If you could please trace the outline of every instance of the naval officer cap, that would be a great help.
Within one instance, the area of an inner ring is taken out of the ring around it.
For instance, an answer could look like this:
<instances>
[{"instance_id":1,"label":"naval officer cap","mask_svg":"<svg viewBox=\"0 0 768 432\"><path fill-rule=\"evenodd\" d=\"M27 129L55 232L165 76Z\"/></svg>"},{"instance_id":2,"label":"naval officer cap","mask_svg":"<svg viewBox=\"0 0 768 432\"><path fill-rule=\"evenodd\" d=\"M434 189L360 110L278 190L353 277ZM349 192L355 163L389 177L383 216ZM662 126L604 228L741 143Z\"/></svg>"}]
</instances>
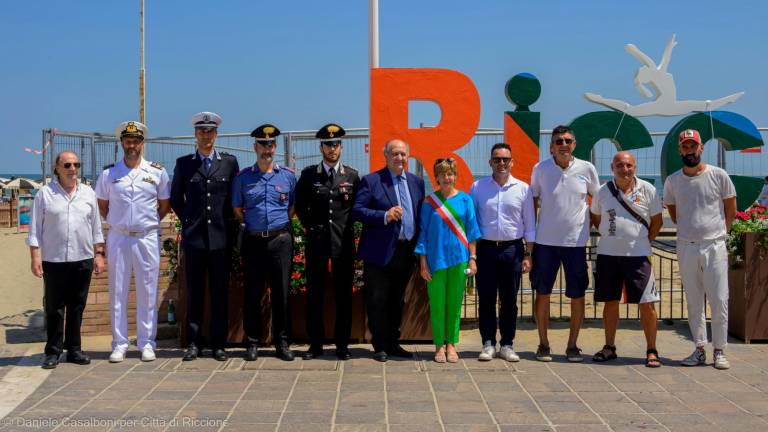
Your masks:
<instances>
[{"instance_id":1,"label":"naval officer cap","mask_svg":"<svg viewBox=\"0 0 768 432\"><path fill-rule=\"evenodd\" d=\"M329 123L318 130L316 134L316 138L320 139L321 144L329 145L333 146L341 144L341 137L345 136L346 132L342 127L338 125L333 123Z\"/></svg>"},{"instance_id":2,"label":"naval officer cap","mask_svg":"<svg viewBox=\"0 0 768 432\"><path fill-rule=\"evenodd\" d=\"M218 114L211 112L201 112L196 114L192 118L192 123L195 128L218 128L222 122L222 118Z\"/></svg>"},{"instance_id":3,"label":"naval officer cap","mask_svg":"<svg viewBox=\"0 0 768 432\"><path fill-rule=\"evenodd\" d=\"M250 136L255 138L256 143L268 144L272 143L276 141L276 137L280 135L280 130L275 126L271 124L263 124L255 129L251 132Z\"/></svg>"},{"instance_id":4,"label":"naval officer cap","mask_svg":"<svg viewBox=\"0 0 768 432\"><path fill-rule=\"evenodd\" d=\"M119 124L115 130L115 136L120 139L124 137L137 137L143 140L147 134L147 127L143 124L137 121L126 121Z\"/></svg>"}]
</instances>

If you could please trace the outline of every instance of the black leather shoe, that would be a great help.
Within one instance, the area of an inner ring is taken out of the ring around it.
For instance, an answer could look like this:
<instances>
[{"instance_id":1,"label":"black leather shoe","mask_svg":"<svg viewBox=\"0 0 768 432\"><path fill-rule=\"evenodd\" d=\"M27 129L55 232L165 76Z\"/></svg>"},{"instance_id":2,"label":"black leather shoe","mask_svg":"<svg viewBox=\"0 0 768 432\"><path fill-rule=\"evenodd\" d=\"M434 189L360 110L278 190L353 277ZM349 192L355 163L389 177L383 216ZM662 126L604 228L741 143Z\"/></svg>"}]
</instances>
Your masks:
<instances>
[{"instance_id":1,"label":"black leather shoe","mask_svg":"<svg viewBox=\"0 0 768 432\"><path fill-rule=\"evenodd\" d=\"M44 369L52 369L56 368L59 362L59 355L55 354L50 354L45 356L44 360L41 366Z\"/></svg>"},{"instance_id":2,"label":"black leather shoe","mask_svg":"<svg viewBox=\"0 0 768 432\"><path fill-rule=\"evenodd\" d=\"M313 346L311 345L307 351L303 354L303 359L305 360L309 360L317 358L323 355L324 351L322 346Z\"/></svg>"},{"instance_id":3,"label":"black leather shoe","mask_svg":"<svg viewBox=\"0 0 768 432\"><path fill-rule=\"evenodd\" d=\"M398 344L386 350L386 352L389 356L393 357L397 357L412 358L413 354L403 348Z\"/></svg>"},{"instance_id":4,"label":"black leather shoe","mask_svg":"<svg viewBox=\"0 0 768 432\"><path fill-rule=\"evenodd\" d=\"M337 359L342 360L348 360L352 358L352 354L351 353L347 347L337 347L336 352Z\"/></svg>"},{"instance_id":5,"label":"black leather shoe","mask_svg":"<svg viewBox=\"0 0 768 432\"><path fill-rule=\"evenodd\" d=\"M244 358L245 361L253 361L257 360L258 357L257 344L249 344L246 349L246 352Z\"/></svg>"},{"instance_id":6,"label":"black leather shoe","mask_svg":"<svg viewBox=\"0 0 768 432\"><path fill-rule=\"evenodd\" d=\"M182 361L191 361L196 360L199 355L199 351L195 344L190 344L184 354Z\"/></svg>"},{"instance_id":7,"label":"black leather shoe","mask_svg":"<svg viewBox=\"0 0 768 432\"><path fill-rule=\"evenodd\" d=\"M387 352L383 351L378 351L373 354L373 359L380 362L387 362L388 358Z\"/></svg>"},{"instance_id":8,"label":"black leather shoe","mask_svg":"<svg viewBox=\"0 0 768 432\"><path fill-rule=\"evenodd\" d=\"M287 343L283 342L283 343L276 345L276 356L280 359L286 361L293 361L295 357L293 351L289 347Z\"/></svg>"},{"instance_id":9,"label":"black leather shoe","mask_svg":"<svg viewBox=\"0 0 768 432\"><path fill-rule=\"evenodd\" d=\"M226 361L228 358L227 352L223 349L222 348L218 348L213 350L213 358L218 361Z\"/></svg>"},{"instance_id":10,"label":"black leather shoe","mask_svg":"<svg viewBox=\"0 0 768 432\"><path fill-rule=\"evenodd\" d=\"M91 363L90 358L84 352L80 350L75 350L77 351L72 351L67 353L67 357L66 358L68 363L72 363L80 365L87 365Z\"/></svg>"}]
</instances>

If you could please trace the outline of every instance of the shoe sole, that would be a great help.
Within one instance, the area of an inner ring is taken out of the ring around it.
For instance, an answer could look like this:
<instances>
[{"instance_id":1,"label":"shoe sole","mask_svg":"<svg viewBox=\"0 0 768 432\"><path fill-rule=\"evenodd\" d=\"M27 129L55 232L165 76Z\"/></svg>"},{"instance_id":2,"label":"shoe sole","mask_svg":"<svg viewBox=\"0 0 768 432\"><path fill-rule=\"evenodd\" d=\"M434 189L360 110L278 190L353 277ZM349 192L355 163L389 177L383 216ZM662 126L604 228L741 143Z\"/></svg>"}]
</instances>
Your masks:
<instances>
[{"instance_id":1,"label":"shoe sole","mask_svg":"<svg viewBox=\"0 0 768 432\"><path fill-rule=\"evenodd\" d=\"M492 357L488 358L480 357L478 357L478 360L481 361L485 362L493 360L492 359Z\"/></svg>"},{"instance_id":2,"label":"shoe sole","mask_svg":"<svg viewBox=\"0 0 768 432\"><path fill-rule=\"evenodd\" d=\"M567 361L573 363L580 363L584 361L584 359L582 358L567 358Z\"/></svg>"},{"instance_id":3,"label":"shoe sole","mask_svg":"<svg viewBox=\"0 0 768 432\"><path fill-rule=\"evenodd\" d=\"M508 362L510 362L515 363L520 361L520 359L518 358L514 358L510 359L502 358L504 360Z\"/></svg>"},{"instance_id":4,"label":"shoe sole","mask_svg":"<svg viewBox=\"0 0 768 432\"><path fill-rule=\"evenodd\" d=\"M126 359L122 358L124 359L111 359L110 357L109 362L112 363L119 363L124 361Z\"/></svg>"},{"instance_id":5,"label":"shoe sole","mask_svg":"<svg viewBox=\"0 0 768 432\"><path fill-rule=\"evenodd\" d=\"M703 366L707 364L704 362L694 364L690 364L682 363L681 361L681 365L687 367L692 367Z\"/></svg>"},{"instance_id":6,"label":"shoe sole","mask_svg":"<svg viewBox=\"0 0 768 432\"><path fill-rule=\"evenodd\" d=\"M730 365L725 366L721 366L713 365L714 368L720 370L725 370L730 369Z\"/></svg>"},{"instance_id":7,"label":"shoe sole","mask_svg":"<svg viewBox=\"0 0 768 432\"><path fill-rule=\"evenodd\" d=\"M536 359L537 361L544 362L551 362L553 361L552 357L549 356L545 357L541 356L537 356Z\"/></svg>"}]
</instances>

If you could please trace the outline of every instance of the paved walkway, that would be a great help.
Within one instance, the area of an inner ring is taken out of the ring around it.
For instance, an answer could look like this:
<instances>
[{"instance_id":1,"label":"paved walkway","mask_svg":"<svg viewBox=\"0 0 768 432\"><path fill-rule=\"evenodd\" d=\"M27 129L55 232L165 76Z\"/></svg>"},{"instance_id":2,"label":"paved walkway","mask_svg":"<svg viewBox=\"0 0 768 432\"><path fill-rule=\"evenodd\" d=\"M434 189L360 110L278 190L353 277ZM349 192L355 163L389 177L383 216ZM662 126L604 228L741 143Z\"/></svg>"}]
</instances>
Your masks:
<instances>
[{"instance_id":1,"label":"paved walkway","mask_svg":"<svg viewBox=\"0 0 768 432\"><path fill-rule=\"evenodd\" d=\"M641 331L633 323L630 330L620 330L618 341L620 360L607 364L568 364L562 355L547 365L533 360L536 333L528 323L518 334L516 345L523 358L520 363L477 362L477 331L462 331L462 359L457 365L432 363L432 347L427 345L410 346L415 358L381 364L371 360L368 346L353 346L354 360L338 363L332 355L319 360L283 362L274 358L272 349L263 349L258 362L246 363L238 356L220 364L209 357L186 363L180 361L180 349L160 349L157 362L141 363L135 350L123 364L108 364L105 338L88 338L85 345L96 359L89 367L63 364L48 374L38 387L0 423L0 431L122 431L126 430L167 431L195 430L226 431L479 431L669 431L768 430L768 345L730 344L728 351L733 369L720 372L711 367L682 368L677 362L691 351L685 322L661 328L658 345L666 366L652 370L642 366L644 344ZM592 324L584 330L579 342L588 354L602 347L602 330ZM556 354L564 348L567 332L562 322L550 337ZM39 370L39 356L13 368ZM5 397L4 384L0 384L0 398ZM242 355L242 350L231 350L231 354Z\"/></svg>"}]
</instances>

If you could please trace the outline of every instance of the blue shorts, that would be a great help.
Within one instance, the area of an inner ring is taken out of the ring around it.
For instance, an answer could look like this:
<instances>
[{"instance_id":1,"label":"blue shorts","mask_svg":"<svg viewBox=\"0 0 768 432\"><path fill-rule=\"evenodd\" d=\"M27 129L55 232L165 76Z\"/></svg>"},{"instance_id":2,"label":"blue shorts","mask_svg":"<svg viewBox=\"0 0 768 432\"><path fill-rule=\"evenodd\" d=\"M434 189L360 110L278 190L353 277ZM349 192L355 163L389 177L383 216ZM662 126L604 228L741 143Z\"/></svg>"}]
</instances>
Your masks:
<instances>
[{"instance_id":1,"label":"blue shorts","mask_svg":"<svg viewBox=\"0 0 768 432\"><path fill-rule=\"evenodd\" d=\"M571 298L584 298L588 285L588 269L586 259L586 246L567 247L544 245L535 243L532 254L533 266L531 273L531 283L537 294L551 295L561 263L565 272L566 286L566 297Z\"/></svg>"}]
</instances>

